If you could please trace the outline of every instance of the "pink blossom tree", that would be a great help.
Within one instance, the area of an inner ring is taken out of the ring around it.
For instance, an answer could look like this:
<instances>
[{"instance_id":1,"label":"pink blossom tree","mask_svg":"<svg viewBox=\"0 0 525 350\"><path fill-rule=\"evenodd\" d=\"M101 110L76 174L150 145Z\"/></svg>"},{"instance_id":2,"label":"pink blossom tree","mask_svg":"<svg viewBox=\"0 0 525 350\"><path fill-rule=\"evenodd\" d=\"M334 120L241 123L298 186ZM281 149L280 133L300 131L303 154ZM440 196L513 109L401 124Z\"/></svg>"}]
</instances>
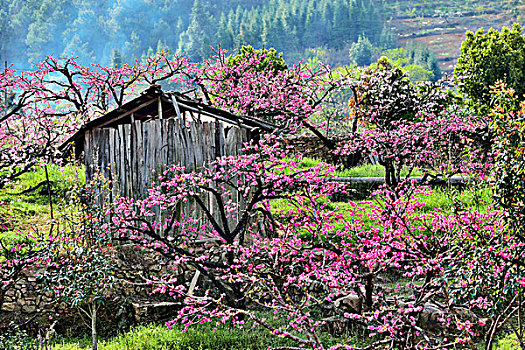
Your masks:
<instances>
[{"instance_id":1,"label":"pink blossom tree","mask_svg":"<svg viewBox=\"0 0 525 350\"><path fill-rule=\"evenodd\" d=\"M7 105L3 100L1 105L3 112L0 118L0 188L5 185L33 167L57 158L57 147L84 123L106 112L110 109L122 105L125 98L133 94L137 86L159 82L174 77L187 69L187 61L182 57L177 56L171 57L164 51L155 56L146 58L132 66L124 65L118 68L109 68L98 65L84 66L77 63L74 58L62 59L48 57L42 62L34 66L35 71L17 72L12 68L0 73L0 92L10 95Z\"/></svg>"},{"instance_id":2,"label":"pink blossom tree","mask_svg":"<svg viewBox=\"0 0 525 350\"><path fill-rule=\"evenodd\" d=\"M480 131L487 128L489 121L475 117L460 104L457 104L445 81L433 83L425 82L413 84L405 74L385 61L380 60L377 68L369 68L362 71L352 87L353 95L350 101L350 113L353 118L351 128L345 142L340 143L337 152L344 155L358 153L375 158L385 169L385 183L394 188L403 180L401 173L403 169L407 170L405 178L409 178L416 167L434 177L449 176L466 170L464 166L468 161L465 156L467 150L474 145L470 145L468 140L477 136ZM479 162L488 161L486 157Z\"/></svg>"},{"instance_id":3,"label":"pink blossom tree","mask_svg":"<svg viewBox=\"0 0 525 350\"><path fill-rule=\"evenodd\" d=\"M144 200L121 198L112 212L114 236L119 240L130 241L160 254L171 273L151 281L157 291L182 302L183 306L174 322L181 322L188 326L203 322L228 322L242 327L247 318L277 336L286 338L300 346L314 349L337 348L357 349L351 344L327 344L322 333L342 326L363 328L370 342L368 348L453 348L475 343L484 338L491 342L495 336L494 325L515 315L515 301L507 288L511 284L520 289L523 274L510 263L523 260L521 242L506 233L501 211L491 210L481 212L470 208L452 214L436 210L426 212L424 200L429 191L401 184L395 189L395 195L387 188L381 190L379 204L353 203L347 213L330 201L330 196L343 190L342 186L326 180L333 169L324 167L298 170L300 159L284 160L275 145L262 143L243 156L222 158L210 169L201 173L184 174L177 166L166 172ZM178 217L177 207L191 198L205 214L205 222L190 214ZM188 281L181 272L190 268L203 277ZM246 202L242 207L234 200L240 192ZM501 304L501 293L510 293L505 304ZM275 209L275 200L281 201L281 209ZM210 196L217 204L210 204Z\"/></svg>"}]
</instances>

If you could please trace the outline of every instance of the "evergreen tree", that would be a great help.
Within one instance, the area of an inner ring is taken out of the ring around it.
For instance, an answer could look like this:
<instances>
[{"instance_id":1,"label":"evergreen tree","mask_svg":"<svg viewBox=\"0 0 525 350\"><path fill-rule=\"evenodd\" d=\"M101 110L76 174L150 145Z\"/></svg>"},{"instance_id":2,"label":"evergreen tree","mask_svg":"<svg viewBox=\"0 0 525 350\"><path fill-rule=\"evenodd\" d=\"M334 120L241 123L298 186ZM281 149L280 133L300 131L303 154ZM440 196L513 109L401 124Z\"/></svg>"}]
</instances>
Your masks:
<instances>
[{"instance_id":1,"label":"evergreen tree","mask_svg":"<svg viewBox=\"0 0 525 350\"><path fill-rule=\"evenodd\" d=\"M160 40L163 47L173 48L186 53L194 62L209 56L209 46L221 46L229 50L238 49L244 44L275 46L287 56L299 60L308 48L326 47L330 62L341 62L336 56L345 51L363 34L376 46L388 47L389 37L380 34L380 29L384 27L381 18L381 9L376 0L236 0L222 1L200 0L23 0L1 0L0 5L0 55L10 61L19 61L21 66L27 66L27 60L38 61L45 55L78 55L81 63L86 64L94 62L110 65L113 48L118 47L124 57L130 62L151 49L155 50Z\"/></svg>"},{"instance_id":2,"label":"evergreen tree","mask_svg":"<svg viewBox=\"0 0 525 350\"><path fill-rule=\"evenodd\" d=\"M179 45L179 51L185 53L190 60L199 61L206 57L209 53L209 47L211 43L211 37L215 31L213 27L213 19L208 10L206 3L200 0L195 0L190 17L190 23L187 30L181 35Z\"/></svg>"},{"instance_id":3,"label":"evergreen tree","mask_svg":"<svg viewBox=\"0 0 525 350\"><path fill-rule=\"evenodd\" d=\"M115 49L112 50L111 59L111 66L114 68L118 68L122 66L123 64L123 59L121 54L119 50L115 48Z\"/></svg>"},{"instance_id":4,"label":"evergreen tree","mask_svg":"<svg viewBox=\"0 0 525 350\"><path fill-rule=\"evenodd\" d=\"M349 51L349 55L352 61L358 66L365 66L369 65L372 61L373 55L373 46L369 40L364 36L359 36L358 42L353 43Z\"/></svg>"},{"instance_id":5,"label":"evergreen tree","mask_svg":"<svg viewBox=\"0 0 525 350\"><path fill-rule=\"evenodd\" d=\"M351 31L350 15L349 8L345 0L336 0L334 10L333 20L334 26L331 39L330 46L335 49L339 49L343 47L345 43L349 41L351 42L353 41L350 35Z\"/></svg>"},{"instance_id":6,"label":"evergreen tree","mask_svg":"<svg viewBox=\"0 0 525 350\"><path fill-rule=\"evenodd\" d=\"M27 36L25 41L28 46L28 56L31 61L39 61L46 55L58 55L62 52L61 47L56 44L56 38L61 36L68 21L69 15L65 9L69 8L72 4L67 0L42 0L39 6L33 14L32 22L29 26Z\"/></svg>"},{"instance_id":7,"label":"evergreen tree","mask_svg":"<svg viewBox=\"0 0 525 350\"><path fill-rule=\"evenodd\" d=\"M225 49L230 50L233 48L234 41L233 32L231 27L228 22L226 15L223 13L221 13L218 26L217 35L217 41L220 46Z\"/></svg>"}]
</instances>

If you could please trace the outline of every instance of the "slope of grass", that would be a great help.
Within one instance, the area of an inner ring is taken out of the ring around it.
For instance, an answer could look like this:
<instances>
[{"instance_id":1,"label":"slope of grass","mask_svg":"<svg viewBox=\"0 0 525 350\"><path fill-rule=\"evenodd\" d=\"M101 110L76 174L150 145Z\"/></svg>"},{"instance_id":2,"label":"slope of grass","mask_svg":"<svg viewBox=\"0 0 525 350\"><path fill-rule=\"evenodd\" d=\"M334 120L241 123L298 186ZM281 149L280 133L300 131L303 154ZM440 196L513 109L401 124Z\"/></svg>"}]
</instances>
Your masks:
<instances>
[{"instance_id":1,"label":"slope of grass","mask_svg":"<svg viewBox=\"0 0 525 350\"><path fill-rule=\"evenodd\" d=\"M51 207L49 201L49 194L50 194L53 207L55 211L59 209L61 201L68 196L69 191L76 185L85 183L85 176L83 167L70 165L63 167L55 165L48 165L49 187L44 167L35 168L34 171L23 174L15 183L10 186L0 189L0 237L6 237L13 236L15 232L22 232L32 230L36 228L42 229L49 224L51 217Z\"/></svg>"}]
</instances>

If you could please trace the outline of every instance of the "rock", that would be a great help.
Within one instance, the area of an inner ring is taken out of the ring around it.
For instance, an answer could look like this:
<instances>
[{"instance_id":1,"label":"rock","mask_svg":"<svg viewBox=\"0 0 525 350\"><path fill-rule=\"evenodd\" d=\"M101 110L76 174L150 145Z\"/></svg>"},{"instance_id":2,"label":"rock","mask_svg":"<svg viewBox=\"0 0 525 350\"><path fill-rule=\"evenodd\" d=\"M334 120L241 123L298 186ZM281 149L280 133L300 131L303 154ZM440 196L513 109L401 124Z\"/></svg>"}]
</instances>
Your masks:
<instances>
[{"instance_id":1,"label":"rock","mask_svg":"<svg viewBox=\"0 0 525 350\"><path fill-rule=\"evenodd\" d=\"M423 308L423 309L419 315L418 324L421 328L428 330L440 330L444 328L444 324L439 320L444 317L445 313L440 307L434 304L430 303L426 303Z\"/></svg>"},{"instance_id":2,"label":"rock","mask_svg":"<svg viewBox=\"0 0 525 350\"><path fill-rule=\"evenodd\" d=\"M36 306L32 305L28 305L30 304L26 305L22 308L22 310L23 312L28 313L34 313L36 310Z\"/></svg>"},{"instance_id":3,"label":"rock","mask_svg":"<svg viewBox=\"0 0 525 350\"><path fill-rule=\"evenodd\" d=\"M349 313L360 314L362 309L362 302L358 295L352 294L345 296L338 299L334 301L334 305L336 309L340 309L341 311Z\"/></svg>"},{"instance_id":4,"label":"rock","mask_svg":"<svg viewBox=\"0 0 525 350\"><path fill-rule=\"evenodd\" d=\"M15 309L15 303L4 303L2 309L2 311L11 312L13 312Z\"/></svg>"}]
</instances>

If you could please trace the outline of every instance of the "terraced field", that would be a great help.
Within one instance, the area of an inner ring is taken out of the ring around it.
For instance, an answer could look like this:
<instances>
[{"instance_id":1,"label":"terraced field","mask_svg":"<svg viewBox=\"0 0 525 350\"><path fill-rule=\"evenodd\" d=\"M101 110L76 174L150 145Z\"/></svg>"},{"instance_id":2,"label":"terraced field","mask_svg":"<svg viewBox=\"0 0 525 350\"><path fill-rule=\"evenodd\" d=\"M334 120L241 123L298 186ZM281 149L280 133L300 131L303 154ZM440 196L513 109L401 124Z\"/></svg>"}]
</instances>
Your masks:
<instances>
[{"instance_id":1,"label":"terraced field","mask_svg":"<svg viewBox=\"0 0 525 350\"><path fill-rule=\"evenodd\" d=\"M399 43L403 44L407 41L414 40L426 43L436 55L442 70L448 72L452 71L459 55L461 44L464 39L464 35L467 30L474 31L480 28L488 29L492 27L499 30L504 26L510 26L516 22L525 24L525 0L487 0L483 1L467 0L421 0L417 1L411 0L387 0L385 4L390 21L391 28L398 36Z\"/></svg>"}]
</instances>

